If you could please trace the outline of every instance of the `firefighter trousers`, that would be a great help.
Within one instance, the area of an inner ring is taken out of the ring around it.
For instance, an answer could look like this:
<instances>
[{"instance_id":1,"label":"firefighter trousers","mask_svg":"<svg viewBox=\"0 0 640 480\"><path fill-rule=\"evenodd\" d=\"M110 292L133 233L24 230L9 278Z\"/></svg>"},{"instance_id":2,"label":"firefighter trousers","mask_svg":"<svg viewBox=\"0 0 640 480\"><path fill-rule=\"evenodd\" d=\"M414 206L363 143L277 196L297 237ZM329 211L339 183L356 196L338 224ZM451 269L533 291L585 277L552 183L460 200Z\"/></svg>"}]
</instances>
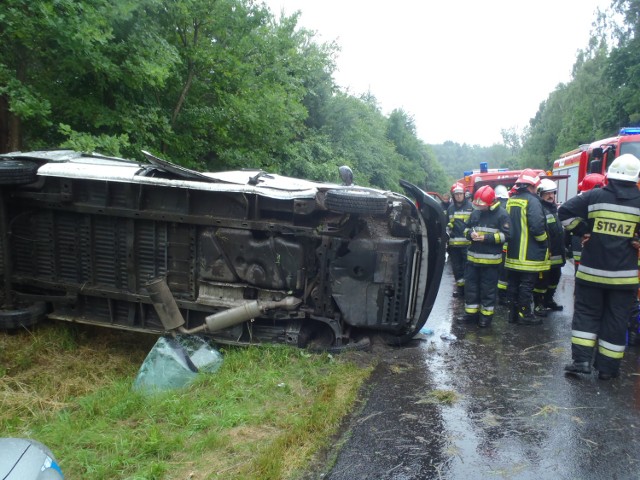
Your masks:
<instances>
[{"instance_id":1,"label":"firefighter trousers","mask_svg":"<svg viewBox=\"0 0 640 480\"><path fill-rule=\"evenodd\" d=\"M562 267L554 264L549 270L539 273L538 278L534 286L534 292L544 295L545 301L549 301L553 298L561 277L561 271Z\"/></svg>"},{"instance_id":2,"label":"firefighter trousers","mask_svg":"<svg viewBox=\"0 0 640 480\"><path fill-rule=\"evenodd\" d=\"M463 287L464 283L465 265L467 261L467 252L468 248L465 246L449 246L449 259L451 260L452 270L456 282L456 286Z\"/></svg>"},{"instance_id":3,"label":"firefighter trousers","mask_svg":"<svg viewBox=\"0 0 640 480\"><path fill-rule=\"evenodd\" d=\"M577 362L591 362L595 355L594 367L600 371L617 376L625 348L628 319L636 297L636 290L609 289L599 286L592 286L581 283L575 283L575 304L572 325L572 359Z\"/></svg>"},{"instance_id":4,"label":"firefighter trousers","mask_svg":"<svg viewBox=\"0 0 640 480\"><path fill-rule=\"evenodd\" d=\"M494 313L496 300L497 287L497 283L499 272L499 265L493 266L478 266L472 262L467 262L465 269L465 314L474 316L479 314L484 317L492 318Z\"/></svg>"},{"instance_id":5,"label":"firefighter trousers","mask_svg":"<svg viewBox=\"0 0 640 480\"><path fill-rule=\"evenodd\" d=\"M508 269L508 286L507 293L509 301L520 309L525 309L530 312L533 301L533 292L534 286L539 276L539 272L534 272Z\"/></svg>"}]
</instances>

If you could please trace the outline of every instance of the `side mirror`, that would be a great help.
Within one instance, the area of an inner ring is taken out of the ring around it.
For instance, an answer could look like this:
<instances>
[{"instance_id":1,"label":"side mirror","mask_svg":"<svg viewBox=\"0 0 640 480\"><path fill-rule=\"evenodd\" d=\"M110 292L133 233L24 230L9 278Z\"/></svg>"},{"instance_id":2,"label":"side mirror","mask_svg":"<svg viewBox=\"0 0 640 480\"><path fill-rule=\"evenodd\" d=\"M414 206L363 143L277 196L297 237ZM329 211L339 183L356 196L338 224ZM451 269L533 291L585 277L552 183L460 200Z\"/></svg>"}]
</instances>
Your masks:
<instances>
[{"instance_id":1,"label":"side mirror","mask_svg":"<svg viewBox=\"0 0 640 480\"><path fill-rule=\"evenodd\" d=\"M591 155L594 160L601 159L603 158L603 148L599 147L595 147L594 149L593 147L592 153Z\"/></svg>"},{"instance_id":2,"label":"side mirror","mask_svg":"<svg viewBox=\"0 0 640 480\"><path fill-rule=\"evenodd\" d=\"M349 186L353 185L353 173L350 167L346 166L340 166L339 169L340 178L345 186Z\"/></svg>"},{"instance_id":3,"label":"side mirror","mask_svg":"<svg viewBox=\"0 0 640 480\"><path fill-rule=\"evenodd\" d=\"M601 173L602 165L602 161L599 159L594 159L589 162L588 172L586 173Z\"/></svg>"}]
</instances>

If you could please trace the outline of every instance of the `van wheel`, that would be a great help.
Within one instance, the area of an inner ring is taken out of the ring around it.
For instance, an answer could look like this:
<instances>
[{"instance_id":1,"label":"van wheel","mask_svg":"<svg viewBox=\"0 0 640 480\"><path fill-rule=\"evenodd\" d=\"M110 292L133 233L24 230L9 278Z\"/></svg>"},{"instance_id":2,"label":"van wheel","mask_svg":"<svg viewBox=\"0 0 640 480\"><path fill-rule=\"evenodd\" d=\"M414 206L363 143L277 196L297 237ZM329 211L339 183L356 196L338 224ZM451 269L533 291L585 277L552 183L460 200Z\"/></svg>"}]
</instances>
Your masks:
<instances>
[{"instance_id":1,"label":"van wheel","mask_svg":"<svg viewBox=\"0 0 640 480\"><path fill-rule=\"evenodd\" d=\"M20 328L33 326L43 319L46 312L46 304L43 302L36 302L36 303L20 308L8 310L0 309L0 329L5 330L12 330Z\"/></svg>"},{"instance_id":2,"label":"van wheel","mask_svg":"<svg viewBox=\"0 0 640 480\"><path fill-rule=\"evenodd\" d=\"M18 160L6 160L4 161L0 161L0 185L20 185L32 183L37 180L37 171L39 167L36 163L28 161Z\"/></svg>"},{"instance_id":3,"label":"van wheel","mask_svg":"<svg viewBox=\"0 0 640 480\"><path fill-rule=\"evenodd\" d=\"M363 188L347 188L345 189L334 189L326 191L325 205L329 210L340 213L384 214L387 210L387 197L377 192Z\"/></svg>"}]
</instances>

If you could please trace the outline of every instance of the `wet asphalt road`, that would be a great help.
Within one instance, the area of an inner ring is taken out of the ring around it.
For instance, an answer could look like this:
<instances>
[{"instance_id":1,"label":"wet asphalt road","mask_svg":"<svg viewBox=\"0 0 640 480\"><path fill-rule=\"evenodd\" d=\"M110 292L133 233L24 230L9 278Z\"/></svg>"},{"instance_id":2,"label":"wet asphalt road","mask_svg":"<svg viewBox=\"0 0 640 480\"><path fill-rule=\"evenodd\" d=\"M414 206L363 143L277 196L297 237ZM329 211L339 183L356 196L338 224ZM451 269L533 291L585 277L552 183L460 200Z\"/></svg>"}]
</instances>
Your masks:
<instances>
[{"instance_id":1,"label":"wet asphalt road","mask_svg":"<svg viewBox=\"0 0 640 480\"><path fill-rule=\"evenodd\" d=\"M318 477L333 480L376 479L640 479L640 347L627 347L620 378L607 382L598 380L595 374L579 378L564 376L563 365L570 361L570 339L573 287L573 264L567 264L555 300L564 305L564 311L551 314L540 327L508 325L506 307L499 307L491 329L484 329L455 320L463 314L463 301L452 298L453 280L447 264L435 307L426 326L434 330L433 334L404 348L387 350L368 387L362 408L352 419L331 471ZM443 340L441 336L452 333L457 340Z\"/></svg>"}]
</instances>

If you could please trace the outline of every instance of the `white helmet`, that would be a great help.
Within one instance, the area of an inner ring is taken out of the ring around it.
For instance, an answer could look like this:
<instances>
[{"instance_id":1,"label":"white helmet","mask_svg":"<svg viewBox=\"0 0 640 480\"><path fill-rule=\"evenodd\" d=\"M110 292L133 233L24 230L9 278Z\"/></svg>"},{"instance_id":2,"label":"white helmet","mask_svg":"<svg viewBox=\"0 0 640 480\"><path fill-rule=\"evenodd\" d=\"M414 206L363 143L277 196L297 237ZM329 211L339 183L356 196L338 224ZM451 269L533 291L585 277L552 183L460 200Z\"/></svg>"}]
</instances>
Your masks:
<instances>
[{"instance_id":1,"label":"white helmet","mask_svg":"<svg viewBox=\"0 0 640 480\"><path fill-rule=\"evenodd\" d=\"M612 179L632 182L636 183L639 179L640 173L640 160L632 154L623 154L616 158L609 167L607 173L607 178Z\"/></svg>"},{"instance_id":2,"label":"white helmet","mask_svg":"<svg viewBox=\"0 0 640 480\"><path fill-rule=\"evenodd\" d=\"M556 192L557 190L557 185L554 181L547 178L542 178L537 190L539 195L540 194L548 192Z\"/></svg>"},{"instance_id":3,"label":"white helmet","mask_svg":"<svg viewBox=\"0 0 640 480\"><path fill-rule=\"evenodd\" d=\"M504 199L508 199L509 197L508 191L505 185L497 185L495 188L495 193L496 197Z\"/></svg>"}]
</instances>

